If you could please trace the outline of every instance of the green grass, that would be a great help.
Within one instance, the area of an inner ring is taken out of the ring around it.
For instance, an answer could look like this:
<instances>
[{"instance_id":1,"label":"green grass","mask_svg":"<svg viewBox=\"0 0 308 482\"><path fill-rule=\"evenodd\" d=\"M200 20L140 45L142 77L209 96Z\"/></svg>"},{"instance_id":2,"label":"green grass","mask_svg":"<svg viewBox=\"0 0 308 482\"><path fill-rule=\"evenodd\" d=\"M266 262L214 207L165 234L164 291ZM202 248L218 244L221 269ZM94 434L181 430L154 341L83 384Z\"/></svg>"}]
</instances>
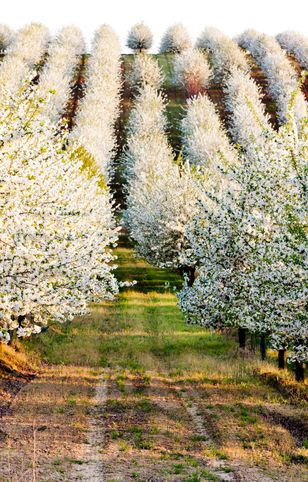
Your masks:
<instances>
[{"instance_id":1,"label":"green grass","mask_svg":"<svg viewBox=\"0 0 308 482\"><path fill-rule=\"evenodd\" d=\"M201 370L204 354L225 358L234 347L233 342L218 334L208 332L197 327L187 325L178 307L174 289L181 287L181 279L175 272L154 268L144 261L135 257L131 249L122 247L117 249L119 267L117 271L118 278L122 280L137 280L137 285L120 292L117 301L92 306L90 314L65 324L53 326L45 333L31 339L27 343L29 349L39 351L44 359L53 364L72 364L98 367L127 368L133 370L153 370L157 365L157 358L161 371L180 370L187 370L187 355L191 360L194 371L197 358ZM121 390L121 379L118 383Z\"/></svg>"}]
</instances>

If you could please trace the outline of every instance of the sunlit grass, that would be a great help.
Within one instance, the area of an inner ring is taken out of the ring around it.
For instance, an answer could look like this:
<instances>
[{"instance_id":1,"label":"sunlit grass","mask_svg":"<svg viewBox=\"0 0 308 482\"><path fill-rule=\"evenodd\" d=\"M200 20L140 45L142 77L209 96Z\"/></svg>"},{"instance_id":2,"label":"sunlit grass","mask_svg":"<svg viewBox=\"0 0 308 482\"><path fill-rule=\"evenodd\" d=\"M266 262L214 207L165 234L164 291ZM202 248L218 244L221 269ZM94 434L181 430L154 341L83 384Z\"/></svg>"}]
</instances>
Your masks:
<instances>
[{"instance_id":1,"label":"sunlit grass","mask_svg":"<svg viewBox=\"0 0 308 482\"><path fill-rule=\"evenodd\" d=\"M208 332L197 327L187 325L178 307L174 289L181 287L181 278L175 273L155 268L135 256L130 249L121 247L116 250L119 266L117 273L119 280L136 280L138 284L120 292L117 300L92 306L90 314L76 319L69 323L50 327L48 332L28 341L30 349L39 350L45 360L55 364L63 363L68 364L126 368L148 370L156 369L158 358L161 371L189 369L190 365L193 370L203 370L208 356L227 357L230 350L234 350L234 343L221 335Z\"/></svg>"},{"instance_id":2,"label":"sunlit grass","mask_svg":"<svg viewBox=\"0 0 308 482\"><path fill-rule=\"evenodd\" d=\"M117 273L120 280L137 280L137 285L122 289L116 301L92 305L89 315L78 318L69 323L50 327L49 331L29 340L28 346L50 363L57 364L92 367L95 371L103 369L115 381L117 389L123 399L108 402L107 413L119 410L115 403L121 403L121 412L142 414L145 408L139 404L151 403L144 396L148 385L155 383L155 390L165 390L165 385L179 387L197 404L212 441L204 452L205 457L240 459L265 467L270 459L272 471L289 465L292 460L305 460L307 450L300 439L298 447L288 429L278 423L273 424L269 410L273 410L278 421L282 417L288 421L292 415L295 437L301 437L301 421L304 416L304 399L296 398L296 386L289 371L281 377L294 391L292 414L287 410L285 395L274 386L270 385L264 375L281 376L271 357L264 363L254 354L243 358L238 350L236 337L210 332L197 326L187 325L178 307L174 287L178 289L181 285L181 279L176 273L155 268L138 258L129 247L124 247L122 238L117 252L119 267ZM125 435L126 440L114 434L111 438L120 451L145 450L154 450L156 440L149 438L148 427L143 435ZM72 396L65 404L71 407L76 397ZM152 422L158 425L160 416L157 412ZM302 469L294 467L295 478ZM176 436L169 430L171 439ZM135 386L137 379L139 389Z\"/></svg>"}]
</instances>

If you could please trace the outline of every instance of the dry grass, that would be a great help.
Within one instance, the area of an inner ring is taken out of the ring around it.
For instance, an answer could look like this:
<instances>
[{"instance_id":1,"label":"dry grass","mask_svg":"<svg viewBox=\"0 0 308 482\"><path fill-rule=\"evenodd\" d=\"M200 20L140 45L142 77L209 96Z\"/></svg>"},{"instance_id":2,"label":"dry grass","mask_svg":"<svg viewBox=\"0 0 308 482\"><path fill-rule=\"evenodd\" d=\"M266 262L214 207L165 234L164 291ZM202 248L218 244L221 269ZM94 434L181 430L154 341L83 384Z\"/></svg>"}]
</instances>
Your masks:
<instances>
[{"instance_id":1,"label":"dry grass","mask_svg":"<svg viewBox=\"0 0 308 482\"><path fill-rule=\"evenodd\" d=\"M75 466L83 462L82 457L86 440L89 413L98 376L95 371L85 368L55 366L45 370L44 374L36 378L19 393L15 401L14 407L2 420L1 428L6 437L0 447L0 481L20 481L22 476L24 481L76 481Z\"/></svg>"},{"instance_id":2,"label":"dry grass","mask_svg":"<svg viewBox=\"0 0 308 482\"><path fill-rule=\"evenodd\" d=\"M177 307L173 286L179 286L180 280L176 274L156 269L135 257L127 247L118 248L120 268L119 273L122 279L137 279L138 283L135 287L121 292L117 302L93 306L90 315L60 327L53 327L49 332L28 343L31 349L41 352L49 362L100 367L110 374L108 399L105 412L106 424L106 443L102 456L110 480L117 475L134 473L134 458L140 479L155 469L167 480L172 480L171 467L181 464L174 471L182 471L181 480L197 471L200 476L204 469L213 471L210 463L220 460L235 471L242 471L241 465L277 476L285 480L304 480L303 463L307 454L303 432L306 426L306 403L303 395L308 389L303 386L298 393L292 374L287 371L281 375L270 352L268 361L262 363L256 355L241 356L235 339L187 325ZM193 413L200 415L209 440L202 440L202 432L198 435L190 419ZM293 388L285 393L278 388L284 386ZM254 471L250 480L260 480ZM276 386L272 384L269 376L278 381ZM115 470L114 459L120 460ZM178 397L181 392L186 394L184 398Z\"/></svg>"}]
</instances>

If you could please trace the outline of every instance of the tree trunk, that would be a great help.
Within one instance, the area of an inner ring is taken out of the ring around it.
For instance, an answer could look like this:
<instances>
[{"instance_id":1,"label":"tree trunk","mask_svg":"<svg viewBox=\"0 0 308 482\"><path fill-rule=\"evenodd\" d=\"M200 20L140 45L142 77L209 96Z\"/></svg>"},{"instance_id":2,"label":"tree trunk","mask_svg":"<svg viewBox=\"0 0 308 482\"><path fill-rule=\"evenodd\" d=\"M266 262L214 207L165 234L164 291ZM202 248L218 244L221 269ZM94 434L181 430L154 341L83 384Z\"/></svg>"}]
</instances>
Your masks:
<instances>
[{"instance_id":1,"label":"tree trunk","mask_svg":"<svg viewBox=\"0 0 308 482\"><path fill-rule=\"evenodd\" d=\"M244 328L238 328L238 333L239 345L241 349L245 349L246 347L246 331L248 331Z\"/></svg>"},{"instance_id":2,"label":"tree trunk","mask_svg":"<svg viewBox=\"0 0 308 482\"><path fill-rule=\"evenodd\" d=\"M300 362L296 361L295 364L295 373L296 381L299 382L304 382L305 378L305 367L303 362Z\"/></svg>"},{"instance_id":3,"label":"tree trunk","mask_svg":"<svg viewBox=\"0 0 308 482\"><path fill-rule=\"evenodd\" d=\"M254 353L255 353L255 335L252 333L251 332L250 339L250 351Z\"/></svg>"},{"instance_id":4,"label":"tree trunk","mask_svg":"<svg viewBox=\"0 0 308 482\"><path fill-rule=\"evenodd\" d=\"M266 336L263 334L262 333L260 340L260 347L261 359L264 360L266 359Z\"/></svg>"},{"instance_id":5,"label":"tree trunk","mask_svg":"<svg viewBox=\"0 0 308 482\"><path fill-rule=\"evenodd\" d=\"M280 349L278 352L278 365L279 369L285 369L286 367L286 349Z\"/></svg>"}]
</instances>

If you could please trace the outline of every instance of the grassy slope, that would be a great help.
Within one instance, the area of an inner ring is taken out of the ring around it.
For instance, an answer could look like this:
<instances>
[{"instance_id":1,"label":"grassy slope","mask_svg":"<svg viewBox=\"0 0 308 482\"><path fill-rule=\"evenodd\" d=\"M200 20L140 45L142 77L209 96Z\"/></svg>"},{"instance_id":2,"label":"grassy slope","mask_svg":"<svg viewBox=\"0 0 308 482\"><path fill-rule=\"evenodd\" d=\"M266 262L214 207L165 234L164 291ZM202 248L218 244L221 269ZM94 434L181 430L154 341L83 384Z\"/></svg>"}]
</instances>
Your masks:
<instances>
[{"instance_id":1,"label":"grassy slope","mask_svg":"<svg viewBox=\"0 0 308 482\"><path fill-rule=\"evenodd\" d=\"M279 374L270 362L262 363L255 357L244 359L240 357L234 339L186 325L178 308L173 290L165 285L178 286L181 280L173 273L156 269L134 256L130 247L120 247L117 251L120 265L119 278L138 281L137 286L121 291L117 302L93 306L90 315L61 326L51 327L49 331L28 342L28 349L37 351L48 363L57 364L101 367L109 373L110 387L106 410L106 465L111 467L114 450L131 453L139 469L152 466L157 457L162 461L161 472L168 481L167 472L177 465L183 465L183 477L175 480L186 480L192 469L200 475L204 469L204 461L213 458L227 459L227 470L237 470L237 462L267 466L271 474L287 473L287 480L306 480L301 464L305 455L305 405L296 391L296 386L285 374L285 384L294 391L289 400L262 377L262 373ZM167 405L174 395L165 393L176 385L187 394L188 406L192 400L205 425L210 443L197 434L181 412L168 414L168 424L178 424L166 435L162 427L162 414L157 407L163 389ZM120 466L124 475L135 472L129 459ZM185 446L177 440L185 435ZM144 416L150 412L151 422ZM118 474L110 469L111 476ZM212 480L206 478L191 480Z\"/></svg>"}]
</instances>

